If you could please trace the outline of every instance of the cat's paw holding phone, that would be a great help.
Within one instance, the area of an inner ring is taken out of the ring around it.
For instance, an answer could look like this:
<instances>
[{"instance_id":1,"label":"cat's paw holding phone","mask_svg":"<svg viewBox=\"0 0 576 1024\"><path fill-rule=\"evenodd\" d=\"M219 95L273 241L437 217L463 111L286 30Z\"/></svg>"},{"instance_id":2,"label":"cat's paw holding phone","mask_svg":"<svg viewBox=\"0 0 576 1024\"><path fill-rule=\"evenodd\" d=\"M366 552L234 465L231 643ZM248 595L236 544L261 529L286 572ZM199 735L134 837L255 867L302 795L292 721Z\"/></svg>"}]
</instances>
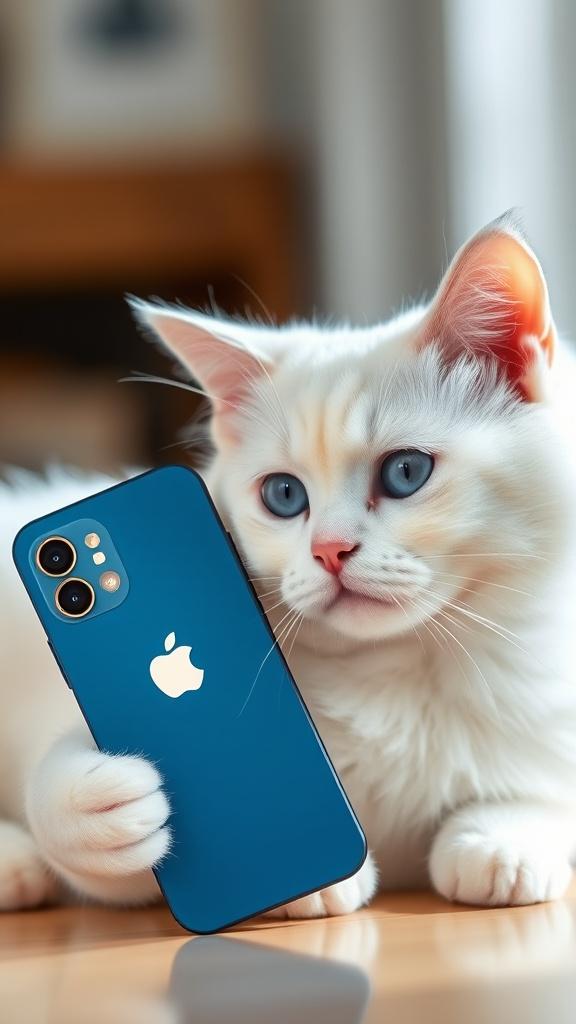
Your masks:
<instances>
[{"instance_id":1,"label":"cat's paw holding phone","mask_svg":"<svg viewBox=\"0 0 576 1024\"><path fill-rule=\"evenodd\" d=\"M377 886L377 871L370 852L359 871L351 877L319 891L300 898L269 912L266 916L278 919L299 918L314 918L344 915L354 912L367 903L375 893Z\"/></svg>"},{"instance_id":2,"label":"cat's paw holding phone","mask_svg":"<svg viewBox=\"0 0 576 1024\"><path fill-rule=\"evenodd\" d=\"M27 809L30 826L42 855L73 887L89 896L121 902L139 902L152 898L158 890L150 870L168 851L170 839L166 823L170 811L157 769L144 759L132 756L110 756L95 749L84 735L75 734L64 738L52 747L33 775L27 795Z\"/></svg>"}]
</instances>

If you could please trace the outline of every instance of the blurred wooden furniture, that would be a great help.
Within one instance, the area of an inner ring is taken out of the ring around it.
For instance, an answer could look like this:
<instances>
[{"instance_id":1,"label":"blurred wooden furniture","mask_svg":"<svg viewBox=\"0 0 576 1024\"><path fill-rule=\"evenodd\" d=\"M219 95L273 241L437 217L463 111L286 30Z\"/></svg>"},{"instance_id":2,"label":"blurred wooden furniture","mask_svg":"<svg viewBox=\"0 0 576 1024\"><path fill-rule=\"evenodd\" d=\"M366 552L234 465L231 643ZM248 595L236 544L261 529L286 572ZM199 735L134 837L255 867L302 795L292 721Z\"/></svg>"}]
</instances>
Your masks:
<instances>
[{"instance_id":1,"label":"blurred wooden furniture","mask_svg":"<svg viewBox=\"0 0 576 1024\"><path fill-rule=\"evenodd\" d=\"M0 460L38 467L51 459L112 470L119 464L189 460L184 449L171 447L183 425L196 413L198 402L191 394L164 387L130 386L131 396L116 382L136 370L173 377L173 366L157 349L142 342L125 302L126 292L180 301L206 309L214 302L227 313L282 320L301 311L301 279L297 248L298 202L294 170L280 157L261 155L243 156L222 154L188 161L59 165L52 163L33 165L0 163L0 403L7 407L0 428ZM75 391L75 401L82 403L82 388L86 389L84 438L94 417L93 445L86 445L74 429L77 414L57 397L53 384L55 376ZM111 424L133 416L115 451L113 440L99 445L97 381L101 390L102 416L111 416ZM10 419L7 394L19 415ZM51 414L51 431L45 430L46 408ZM113 402L122 407L111 414ZM36 401L42 389L46 400Z\"/></svg>"},{"instance_id":2,"label":"blurred wooden furniture","mask_svg":"<svg viewBox=\"0 0 576 1024\"><path fill-rule=\"evenodd\" d=\"M279 320L294 313L297 297L294 252L294 191L290 171L282 161L270 158L234 158L139 166L133 164L60 167L56 165L0 165L0 291L51 287L118 286L127 281L199 280L218 273L236 273L249 283Z\"/></svg>"}]
</instances>

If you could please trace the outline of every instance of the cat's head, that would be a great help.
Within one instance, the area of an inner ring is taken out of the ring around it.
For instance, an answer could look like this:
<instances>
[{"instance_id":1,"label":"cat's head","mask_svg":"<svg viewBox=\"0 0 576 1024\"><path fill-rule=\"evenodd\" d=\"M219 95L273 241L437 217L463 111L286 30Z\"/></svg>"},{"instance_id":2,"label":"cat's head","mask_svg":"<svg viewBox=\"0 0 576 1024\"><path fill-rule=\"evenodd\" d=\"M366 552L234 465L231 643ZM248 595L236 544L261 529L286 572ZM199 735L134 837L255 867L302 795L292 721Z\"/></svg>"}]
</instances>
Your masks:
<instances>
[{"instance_id":1,"label":"cat's head","mask_svg":"<svg viewBox=\"0 0 576 1024\"><path fill-rule=\"evenodd\" d=\"M270 608L295 611L333 631L360 639L378 639L411 629L438 616L465 617L477 590L511 601L519 580L537 577L539 566L556 557L564 528L562 452L555 441L546 399L555 338L544 279L539 264L514 227L502 219L475 236L457 255L431 304L385 324L369 328L325 328L300 323L279 328L218 320L176 307L135 303L138 319L152 329L203 386L212 403L212 432L217 452L208 477L213 493Z\"/></svg>"}]
</instances>

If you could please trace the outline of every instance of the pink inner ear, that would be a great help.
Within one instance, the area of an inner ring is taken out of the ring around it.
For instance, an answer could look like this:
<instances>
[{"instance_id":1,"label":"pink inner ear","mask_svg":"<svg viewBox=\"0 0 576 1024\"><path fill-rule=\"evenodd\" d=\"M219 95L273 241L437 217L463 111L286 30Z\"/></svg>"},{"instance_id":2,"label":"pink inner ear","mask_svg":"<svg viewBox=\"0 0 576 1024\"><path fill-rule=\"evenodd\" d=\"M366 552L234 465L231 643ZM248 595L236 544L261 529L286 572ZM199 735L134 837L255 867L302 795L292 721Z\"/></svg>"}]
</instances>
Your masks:
<instances>
[{"instance_id":1,"label":"pink inner ear","mask_svg":"<svg viewBox=\"0 0 576 1024\"><path fill-rule=\"evenodd\" d=\"M214 323L212 331L192 322L184 316L167 315L158 310L148 315L148 323L160 336L166 345L199 381L213 404L215 412L224 414L238 407L250 386L255 381L265 372L264 364L258 356L218 333L219 325Z\"/></svg>"},{"instance_id":2,"label":"pink inner ear","mask_svg":"<svg viewBox=\"0 0 576 1024\"><path fill-rule=\"evenodd\" d=\"M212 404L213 410L213 430L219 441L231 442L237 439L232 415L242 404L252 384L268 372L271 366L263 356L248 348L234 338L235 325L212 320L208 317L177 309L173 311L146 304L136 307L137 314L143 322L158 334L166 346L199 382ZM244 327L243 331L249 344L252 340L250 331Z\"/></svg>"},{"instance_id":3,"label":"pink inner ear","mask_svg":"<svg viewBox=\"0 0 576 1024\"><path fill-rule=\"evenodd\" d=\"M497 230L483 233L472 240L456 258L441 287L426 322L423 343L439 342L449 360L466 352L478 356L489 355L497 359L507 379L521 397L532 401L536 396L535 374L541 361L552 362L554 330L550 315L546 285L537 260L526 246L512 234Z\"/></svg>"},{"instance_id":4,"label":"pink inner ear","mask_svg":"<svg viewBox=\"0 0 576 1024\"><path fill-rule=\"evenodd\" d=\"M209 342L200 342L190 358L189 364L193 372L201 381L214 406L214 412L223 415L239 407L244 399L251 384L257 381L264 371L258 360L249 353L216 338L211 338Z\"/></svg>"}]
</instances>

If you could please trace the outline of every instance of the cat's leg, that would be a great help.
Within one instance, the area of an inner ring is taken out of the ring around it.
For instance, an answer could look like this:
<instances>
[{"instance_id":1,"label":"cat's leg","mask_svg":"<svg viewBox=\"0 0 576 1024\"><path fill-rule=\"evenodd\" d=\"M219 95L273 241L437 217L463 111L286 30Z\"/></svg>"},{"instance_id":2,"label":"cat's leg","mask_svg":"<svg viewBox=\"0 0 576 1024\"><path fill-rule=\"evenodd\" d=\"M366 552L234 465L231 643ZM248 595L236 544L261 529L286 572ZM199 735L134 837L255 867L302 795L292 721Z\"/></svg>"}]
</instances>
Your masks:
<instances>
[{"instance_id":1,"label":"cat's leg","mask_svg":"<svg viewBox=\"0 0 576 1024\"><path fill-rule=\"evenodd\" d=\"M35 907L51 901L56 897L58 888L55 878L43 861L32 838L25 830L15 823L0 821L0 911L13 911Z\"/></svg>"},{"instance_id":2,"label":"cat's leg","mask_svg":"<svg viewBox=\"0 0 576 1024\"><path fill-rule=\"evenodd\" d=\"M431 880L437 891L448 899L464 903L492 906L525 905L558 898L565 892L571 877L571 862L576 845L576 809L536 802L513 802L471 804L452 814L442 826L433 843L429 864Z\"/></svg>"},{"instance_id":3,"label":"cat's leg","mask_svg":"<svg viewBox=\"0 0 576 1024\"><path fill-rule=\"evenodd\" d=\"M377 889L377 871L372 857L369 852L363 865L357 873L349 878L317 892L294 901L272 911L268 912L267 916L277 918L313 918L349 914L359 909L371 899Z\"/></svg>"},{"instance_id":4,"label":"cat's leg","mask_svg":"<svg viewBox=\"0 0 576 1024\"><path fill-rule=\"evenodd\" d=\"M61 878L80 896L126 905L150 902L160 897L160 891L150 869L161 860L169 848L169 835L165 824L169 814L169 808L157 770L145 760L131 756L111 756L97 750L83 730L68 735L54 745L38 766L29 783L26 798L26 808L30 827L42 856Z\"/></svg>"}]
</instances>

